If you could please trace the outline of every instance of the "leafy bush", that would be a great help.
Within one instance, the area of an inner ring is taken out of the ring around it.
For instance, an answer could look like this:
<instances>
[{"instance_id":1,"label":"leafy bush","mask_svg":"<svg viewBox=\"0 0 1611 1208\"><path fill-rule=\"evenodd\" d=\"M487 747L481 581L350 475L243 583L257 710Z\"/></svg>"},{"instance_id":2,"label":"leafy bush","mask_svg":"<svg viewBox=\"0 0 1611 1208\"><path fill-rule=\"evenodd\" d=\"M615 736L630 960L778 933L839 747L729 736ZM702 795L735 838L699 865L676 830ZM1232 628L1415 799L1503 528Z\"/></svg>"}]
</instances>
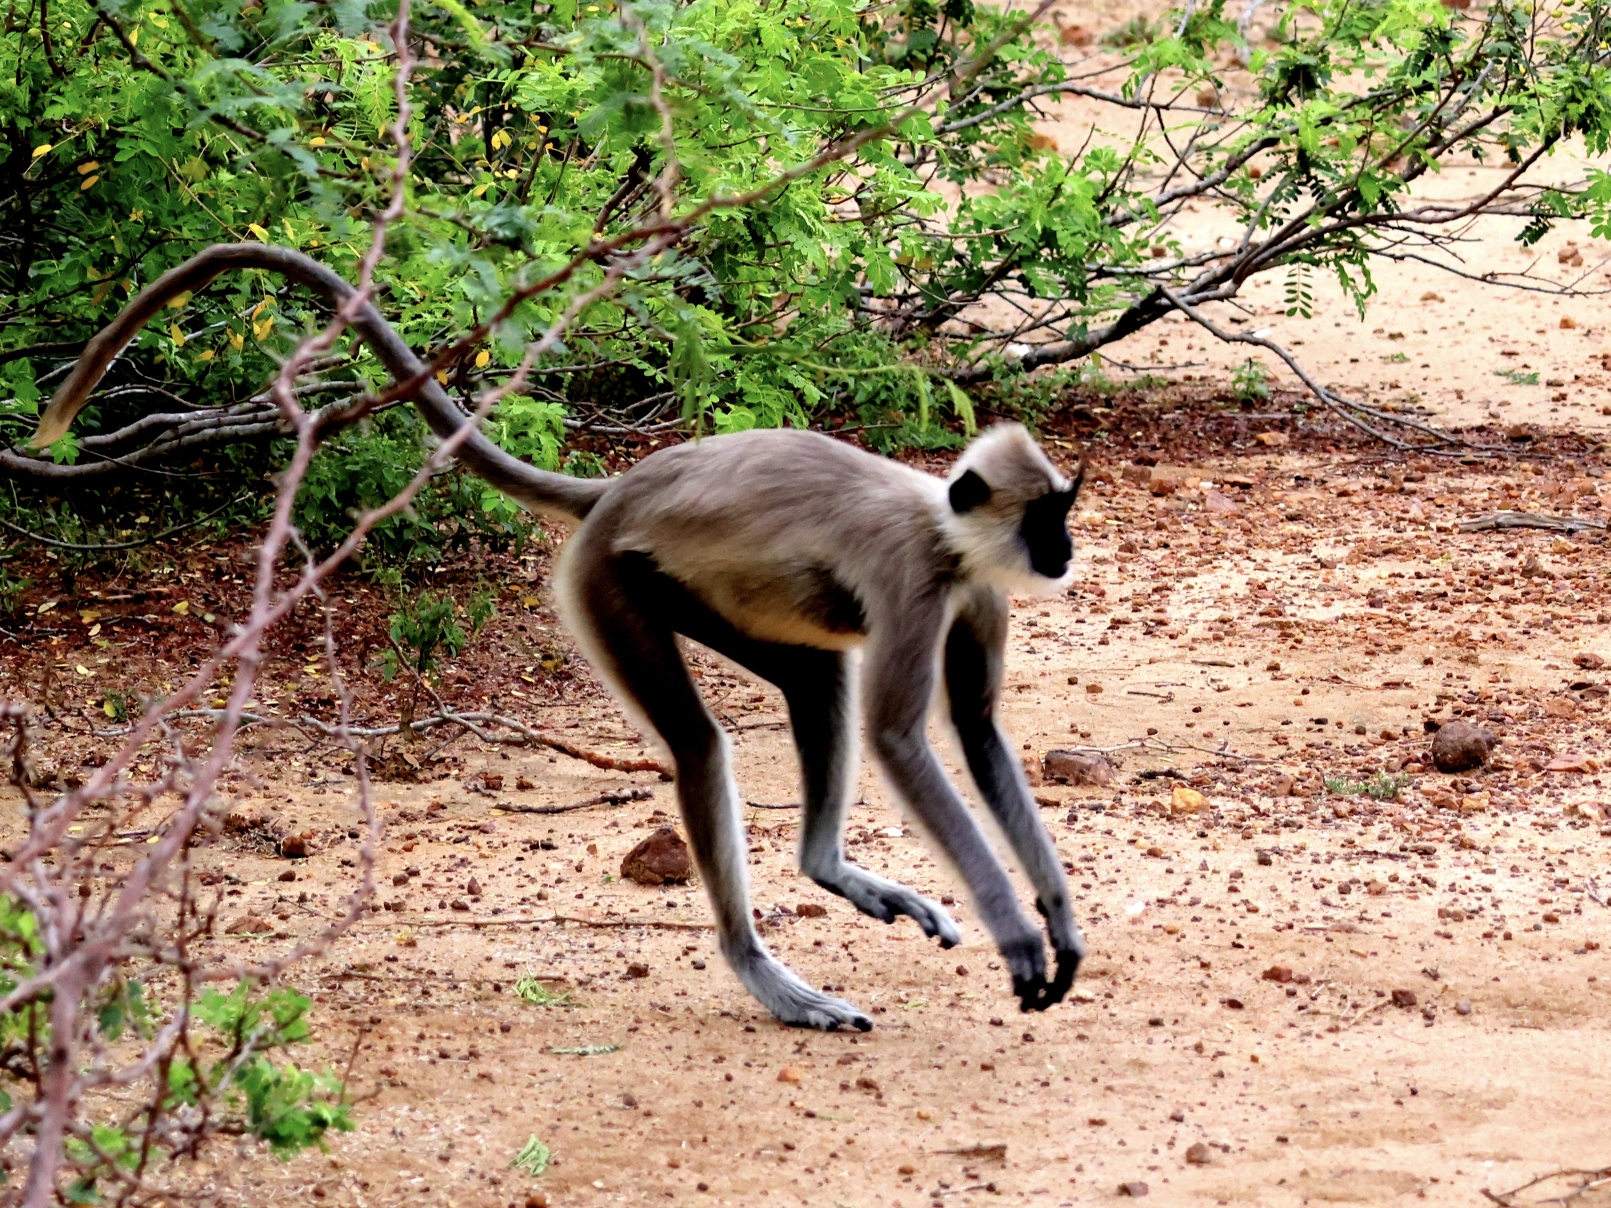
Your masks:
<instances>
[{"instance_id":1,"label":"leafy bush","mask_svg":"<svg viewBox=\"0 0 1611 1208\"><path fill-rule=\"evenodd\" d=\"M483 3L427 6L412 14L409 206L391 228L378 276L381 307L416 348L441 353L526 286L661 213L703 213L683 237L584 305L571 331L486 423L495 440L541 464L596 469L601 448L681 425L718 432L778 424L848 426L877 447L946 445L971 423L973 393L1085 356L1179 308L1199 319L1258 273L1281 273L1292 314L1309 312L1315 274L1330 273L1362 310L1373 294L1372 257L1419 255L1455 268L1446 233L1465 214L1511 215L1524 244L1569 220L1611 232L1611 175L1595 169L1579 188L1542 179L1543 161L1573 140L1602 157L1611 138L1611 73L1603 57L1611 0L1537 8L1506 0L1461 12L1429 0L1298 0L1277 11L1271 49L1251 49L1215 0L1117 30L1106 75L1061 59L1019 14L956 0L865 5L846 0ZM293 244L352 277L390 178L397 56L377 28L390 6L335 4L64 0L5 34L17 66L0 84L13 186L0 205L10 262L0 274L0 433L20 439L67 357L137 289L207 243L253 239ZM321 315L282 281L251 271L179 301L132 347L76 430L39 462L8 453L13 472L103 473L108 459L192 458L242 440L277 458L274 403L261 389L275 362ZM421 426L398 410L339 440L310 479L300 516L321 535L420 461ZM519 300L487 336L444 360L437 376L462 400L508 379L530 340L570 304L605 283L605 257L592 257L558 288ZM497 496L447 482L412 515L387 522L373 557L391 563L468 534L518 540L518 518ZM1146 116L1132 142L1102 133L1063 151L1033 129L1036 113L1063 92ZM1415 183L1457 156L1511 164L1506 181L1470 203L1410 204ZM345 342L298 386L313 405L378 385L375 358ZM1186 255L1166 233L1184 205L1218 206L1244 230L1232 246ZM212 410L133 430L128 423L177 399ZM1315 386L1324 403L1359 421L1396 422ZM1246 58L1252 74L1231 88L1226 52Z\"/></svg>"},{"instance_id":2,"label":"leafy bush","mask_svg":"<svg viewBox=\"0 0 1611 1208\"><path fill-rule=\"evenodd\" d=\"M284 988L261 992L244 980L229 993L206 989L189 1002L162 1007L153 1001L144 979L120 973L94 992L91 1014L96 1045L114 1045L126 1038L149 1043L167 1012L182 1010L206 1028L210 1037L197 1037L152 1073L159 1081L157 1103L128 1113L113 1099L104 1103L102 1121L91 1126L89 1137L69 1136L65 1156L73 1172L65 1197L71 1202L98 1203L101 1185L148 1163L152 1157L188 1155L219 1123L208 1116L224 1111L224 1130L258 1137L283 1157L320 1143L327 1130L350 1131L354 1125L341 1080L331 1073L302 1070L292 1063L275 1064L267 1055L309 1040L308 997ZM0 1111L9 1110L13 1098L5 1086L33 1082L48 1073L51 1030L49 993L27 997L0 1017ZM12 897L0 896L0 997L41 973L43 952L35 915Z\"/></svg>"}]
</instances>

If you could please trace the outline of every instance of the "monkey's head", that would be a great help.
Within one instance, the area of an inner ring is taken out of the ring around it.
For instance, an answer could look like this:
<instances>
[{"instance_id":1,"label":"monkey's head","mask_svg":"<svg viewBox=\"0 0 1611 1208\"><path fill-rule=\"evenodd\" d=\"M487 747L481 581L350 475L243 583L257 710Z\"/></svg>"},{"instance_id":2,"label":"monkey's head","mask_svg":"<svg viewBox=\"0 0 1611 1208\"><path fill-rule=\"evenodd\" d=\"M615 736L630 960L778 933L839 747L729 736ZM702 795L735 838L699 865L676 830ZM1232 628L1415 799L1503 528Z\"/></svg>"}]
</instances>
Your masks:
<instances>
[{"instance_id":1,"label":"monkey's head","mask_svg":"<svg viewBox=\"0 0 1611 1208\"><path fill-rule=\"evenodd\" d=\"M1074 546L1067 529L1067 516L1076 499L1083 476L1083 467L1072 481L1060 472L1019 424L1001 424L977 438L958 461L947 483L953 533L967 573L990 579L1013 591L1051 592L1068 585Z\"/></svg>"}]
</instances>

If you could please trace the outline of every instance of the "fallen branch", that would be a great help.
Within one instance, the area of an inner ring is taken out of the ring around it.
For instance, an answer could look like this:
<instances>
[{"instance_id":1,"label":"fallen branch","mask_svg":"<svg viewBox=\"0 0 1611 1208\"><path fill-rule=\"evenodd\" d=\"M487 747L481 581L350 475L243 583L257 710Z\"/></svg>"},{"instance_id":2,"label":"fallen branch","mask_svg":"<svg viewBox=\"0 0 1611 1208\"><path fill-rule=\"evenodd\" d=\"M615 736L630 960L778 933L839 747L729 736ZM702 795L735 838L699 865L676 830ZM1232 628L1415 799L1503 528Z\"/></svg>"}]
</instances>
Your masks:
<instances>
[{"instance_id":1,"label":"fallen branch","mask_svg":"<svg viewBox=\"0 0 1611 1208\"><path fill-rule=\"evenodd\" d=\"M419 732L450 724L460 726L487 743L520 746L534 745L550 748L604 770L627 772L656 772L666 781L672 778L672 770L657 760L620 758L593 751L505 716L486 712L461 713L445 708L436 714L410 721L408 731ZM311 730L327 737L334 737L341 733L358 738L389 737L403 732L401 722L369 727L348 727L344 730L313 717L287 718L259 712L242 712L241 724L280 726ZM207 708L171 711L172 718L222 717L223 710ZM129 726L95 731L96 737L122 737L130 732ZM484 726L495 726L515 731L512 736L489 733Z\"/></svg>"},{"instance_id":2,"label":"fallen branch","mask_svg":"<svg viewBox=\"0 0 1611 1208\"><path fill-rule=\"evenodd\" d=\"M1502 511L1490 515L1477 517L1460 522L1458 527L1460 532L1471 532L1519 528L1530 528L1571 533L1582 531L1606 531L1607 522L1584 517L1570 516L1564 517L1545 514L1509 511Z\"/></svg>"},{"instance_id":3,"label":"fallen branch","mask_svg":"<svg viewBox=\"0 0 1611 1208\"><path fill-rule=\"evenodd\" d=\"M571 923L596 928L617 928L636 927L665 930L711 930L715 925L711 923L686 923L663 920L599 920L557 915L502 918L449 918L416 921L401 925L402 929L411 930L432 927L470 927L474 929L503 926L539 925L546 923ZM394 921L377 921L359 926L398 929L400 924Z\"/></svg>"},{"instance_id":4,"label":"fallen branch","mask_svg":"<svg viewBox=\"0 0 1611 1208\"><path fill-rule=\"evenodd\" d=\"M1485 1188L1480 1190L1487 1199L1506 1208L1521 1208L1514 1197L1540 1184L1559 1178L1579 1178L1584 1180L1565 1195L1552 1197L1542 1202L1568 1204L1585 1193L1611 1184L1611 1166L1597 1169L1569 1169L1557 1170L1541 1175L1510 1191L1497 1193Z\"/></svg>"},{"instance_id":5,"label":"fallen branch","mask_svg":"<svg viewBox=\"0 0 1611 1208\"><path fill-rule=\"evenodd\" d=\"M546 815L562 814L601 805L616 805L649 799L654 796L654 789L640 787L627 790L605 792L584 800L571 803L533 806L514 803L495 805L496 810L511 813Z\"/></svg>"}]
</instances>

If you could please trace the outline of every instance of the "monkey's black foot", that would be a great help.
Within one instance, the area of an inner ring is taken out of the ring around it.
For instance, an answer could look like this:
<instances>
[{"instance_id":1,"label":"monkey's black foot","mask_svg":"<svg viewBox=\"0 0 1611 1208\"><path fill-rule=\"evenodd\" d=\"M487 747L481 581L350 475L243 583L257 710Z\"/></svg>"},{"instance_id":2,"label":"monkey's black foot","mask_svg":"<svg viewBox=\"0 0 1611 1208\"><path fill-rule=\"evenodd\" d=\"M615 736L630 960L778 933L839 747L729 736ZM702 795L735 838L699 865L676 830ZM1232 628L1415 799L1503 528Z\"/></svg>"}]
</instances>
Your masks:
<instances>
[{"instance_id":1,"label":"monkey's black foot","mask_svg":"<svg viewBox=\"0 0 1611 1208\"><path fill-rule=\"evenodd\" d=\"M828 873L812 876L824 888L847 899L863 913L889 924L902 915L915 919L927 937L939 939L943 948L950 948L961 942L960 929L943 907L898 883L881 878L848 864L844 864Z\"/></svg>"},{"instance_id":2,"label":"monkey's black foot","mask_svg":"<svg viewBox=\"0 0 1611 1208\"><path fill-rule=\"evenodd\" d=\"M756 999L781 1021L789 1025L827 1031L849 1028L870 1031L873 1023L866 1015L849 1003L814 990L796 976L785 966L763 951L732 959L734 971Z\"/></svg>"}]
</instances>

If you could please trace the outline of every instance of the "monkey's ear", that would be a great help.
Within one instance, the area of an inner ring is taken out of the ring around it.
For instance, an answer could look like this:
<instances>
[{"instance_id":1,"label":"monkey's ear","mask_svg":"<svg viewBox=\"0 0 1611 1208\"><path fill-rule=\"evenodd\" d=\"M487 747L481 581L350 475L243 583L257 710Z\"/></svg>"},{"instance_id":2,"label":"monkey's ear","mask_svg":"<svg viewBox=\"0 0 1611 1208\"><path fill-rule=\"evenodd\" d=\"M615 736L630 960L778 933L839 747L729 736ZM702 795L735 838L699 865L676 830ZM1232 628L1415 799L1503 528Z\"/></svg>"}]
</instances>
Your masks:
<instances>
[{"instance_id":1,"label":"monkey's ear","mask_svg":"<svg viewBox=\"0 0 1611 1208\"><path fill-rule=\"evenodd\" d=\"M982 477L970 468L951 484L949 490L949 499L953 511L959 514L965 514L989 501L993 491Z\"/></svg>"}]
</instances>

